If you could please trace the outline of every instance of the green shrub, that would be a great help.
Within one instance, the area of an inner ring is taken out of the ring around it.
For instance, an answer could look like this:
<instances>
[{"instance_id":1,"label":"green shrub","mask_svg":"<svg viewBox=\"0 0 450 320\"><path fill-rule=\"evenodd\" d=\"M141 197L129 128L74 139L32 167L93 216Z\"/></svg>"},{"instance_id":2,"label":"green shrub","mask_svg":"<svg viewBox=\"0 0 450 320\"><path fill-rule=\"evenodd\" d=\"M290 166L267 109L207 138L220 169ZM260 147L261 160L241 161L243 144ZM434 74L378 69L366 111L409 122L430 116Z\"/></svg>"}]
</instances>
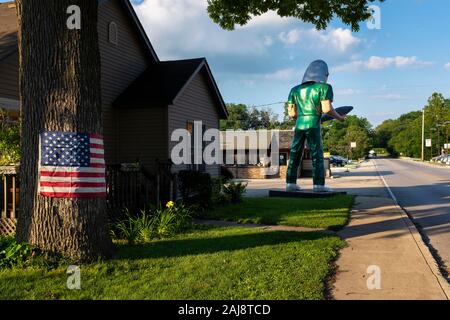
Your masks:
<instances>
[{"instance_id":1,"label":"green shrub","mask_svg":"<svg viewBox=\"0 0 450 320\"><path fill-rule=\"evenodd\" d=\"M5 110L0 108L0 165L8 165L17 164L20 160L20 126L19 122L11 120Z\"/></svg>"},{"instance_id":2,"label":"green shrub","mask_svg":"<svg viewBox=\"0 0 450 320\"><path fill-rule=\"evenodd\" d=\"M197 204L205 208L210 206L212 202L212 192L213 184L212 179L209 173L187 170L178 172L178 182L179 190L182 196L183 202L190 205Z\"/></svg>"},{"instance_id":3,"label":"green shrub","mask_svg":"<svg viewBox=\"0 0 450 320\"><path fill-rule=\"evenodd\" d=\"M247 184L241 183L232 182L225 185L224 186L224 192L226 196L227 194L230 198L231 203L238 203L242 202L243 195L245 194L247 186Z\"/></svg>"},{"instance_id":4,"label":"green shrub","mask_svg":"<svg viewBox=\"0 0 450 320\"><path fill-rule=\"evenodd\" d=\"M229 196L224 194L223 189L225 182L226 184L226 179L223 177L219 177L212 180L212 192L211 201L213 206L226 204L230 202L230 198Z\"/></svg>"},{"instance_id":5,"label":"green shrub","mask_svg":"<svg viewBox=\"0 0 450 320\"><path fill-rule=\"evenodd\" d=\"M5 268L22 267L29 263L33 255L34 251L33 247L27 244L23 243L17 243L13 237L0 237L0 269Z\"/></svg>"},{"instance_id":6,"label":"green shrub","mask_svg":"<svg viewBox=\"0 0 450 320\"><path fill-rule=\"evenodd\" d=\"M171 237L185 230L190 226L192 217L192 210L184 205L176 205L172 202L168 202L165 208L155 209L157 210L141 211L140 215L134 216L127 212L125 219L114 224L111 229L113 238L127 240L130 244L145 243L151 242L154 239L161 239Z\"/></svg>"}]
</instances>

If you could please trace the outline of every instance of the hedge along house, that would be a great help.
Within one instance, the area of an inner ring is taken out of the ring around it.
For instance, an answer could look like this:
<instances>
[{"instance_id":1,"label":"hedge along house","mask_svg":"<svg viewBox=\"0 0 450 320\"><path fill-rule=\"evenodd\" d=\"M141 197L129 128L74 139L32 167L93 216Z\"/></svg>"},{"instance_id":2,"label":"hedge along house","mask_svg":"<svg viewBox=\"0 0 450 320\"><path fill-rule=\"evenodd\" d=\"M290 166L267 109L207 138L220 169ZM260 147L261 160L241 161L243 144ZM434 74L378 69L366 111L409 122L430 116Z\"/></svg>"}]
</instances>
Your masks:
<instances>
[{"instance_id":1,"label":"hedge along house","mask_svg":"<svg viewBox=\"0 0 450 320\"><path fill-rule=\"evenodd\" d=\"M123 172L111 172L109 178L110 186L109 191L114 191L113 204L126 204L138 200L142 195L140 183L144 180L157 179L151 174L157 171L156 160L167 162L170 157L171 148L176 142L170 142L171 133L174 129L188 128L193 121L202 121L206 128L219 128L219 119L228 117L225 104L205 58L200 59L176 61L160 61L137 16L129 0L99 0L99 11L98 28L101 59L101 93L103 113L103 131L105 147L105 159L108 166L118 168L125 163L139 163L143 171L134 175L120 178ZM0 106L16 117L19 113L19 61L17 36L18 30L15 2L0 3ZM214 176L219 174L220 165L190 167L195 170L205 170ZM153 181L146 181L151 185L145 185L145 190L155 187ZM11 206L0 202L4 211L8 211ZM172 169L173 172L190 168L181 166ZM122 190L126 181L127 190ZM170 176L170 172L166 172L166 176Z\"/></svg>"}]
</instances>

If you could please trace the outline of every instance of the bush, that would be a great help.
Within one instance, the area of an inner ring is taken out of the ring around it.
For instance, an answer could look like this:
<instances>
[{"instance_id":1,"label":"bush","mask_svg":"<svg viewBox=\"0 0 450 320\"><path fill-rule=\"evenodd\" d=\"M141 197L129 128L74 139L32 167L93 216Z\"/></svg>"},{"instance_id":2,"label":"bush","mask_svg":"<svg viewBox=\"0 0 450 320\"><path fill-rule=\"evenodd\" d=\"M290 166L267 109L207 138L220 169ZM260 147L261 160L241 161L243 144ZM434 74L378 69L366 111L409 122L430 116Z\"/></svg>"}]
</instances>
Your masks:
<instances>
[{"instance_id":1,"label":"bush","mask_svg":"<svg viewBox=\"0 0 450 320\"><path fill-rule=\"evenodd\" d=\"M245 194L247 185L248 184L231 182L225 185L224 186L224 193L230 197L230 201L235 204L235 203L239 203L242 202L243 195Z\"/></svg>"},{"instance_id":2,"label":"bush","mask_svg":"<svg viewBox=\"0 0 450 320\"><path fill-rule=\"evenodd\" d=\"M179 190L181 194L184 203L191 205L193 204L197 204L202 207L206 208L210 206L212 202L212 193L213 183L210 174L202 172L187 170L185 170L178 173Z\"/></svg>"},{"instance_id":3,"label":"bush","mask_svg":"<svg viewBox=\"0 0 450 320\"><path fill-rule=\"evenodd\" d=\"M33 255L34 251L33 247L27 244L23 243L17 243L13 237L0 237L0 269L5 268L22 267L29 263Z\"/></svg>"},{"instance_id":4,"label":"bush","mask_svg":"<svg viewBox=\"0 0 450 320\"><path fill-rule=\"evenodd\" d=\"M224 205L230 203L231 200L230 197L223 192L224 186L226 182L227 181L225 177L219 177L214 179L213 178L212 199L212 204L213 206L220 205Z\"/></svg>"},{"instance_id":5,"label":"bush","mask_svg":"<svg viewBox=\"0 0 450 320\"><path fill-rule=\"evenodd\" d=\"M10 165L17 164L20 160L20 126L19 122L12 121L4 110L0 108L0 165Z\"/></svg>"},{"instance_id":6,"label":"bush","mask_svg":"<svg viewBox=\"0 0 450 320\"><path fill-rule=\"evenodd\" d=\"M114 238L119 239L127 240L130 244L145 243L151 242L154 239L161 239L171 237L178 233L182 232L190 226L192 217L192 210L184 205L176 205L171 201L167 203L166 207L154 210L143 211L138 215L134 217L127 211L125 219L114 224L111 229L112 234Z\"/></svg>"}]
</instances>

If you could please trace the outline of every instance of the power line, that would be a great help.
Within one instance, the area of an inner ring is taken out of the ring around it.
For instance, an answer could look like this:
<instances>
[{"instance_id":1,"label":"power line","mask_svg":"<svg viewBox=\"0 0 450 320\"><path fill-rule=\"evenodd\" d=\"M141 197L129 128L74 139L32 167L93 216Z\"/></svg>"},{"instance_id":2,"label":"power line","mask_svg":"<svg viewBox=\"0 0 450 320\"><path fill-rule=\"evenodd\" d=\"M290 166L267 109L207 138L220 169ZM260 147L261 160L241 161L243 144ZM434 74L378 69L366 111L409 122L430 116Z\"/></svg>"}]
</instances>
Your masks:
<instances>
[{"instance_id":1,"label":"power line","mask_svg":"<svg viewBox=\"0 0 450 320\"><path fill-rule=\"evenodd\" d=\"M265 105L250 106L252 108L260 108L272 106L275 105L284 104L287 102L273 102L275 103L263 104Z\"/></svg>"}]
</instances>

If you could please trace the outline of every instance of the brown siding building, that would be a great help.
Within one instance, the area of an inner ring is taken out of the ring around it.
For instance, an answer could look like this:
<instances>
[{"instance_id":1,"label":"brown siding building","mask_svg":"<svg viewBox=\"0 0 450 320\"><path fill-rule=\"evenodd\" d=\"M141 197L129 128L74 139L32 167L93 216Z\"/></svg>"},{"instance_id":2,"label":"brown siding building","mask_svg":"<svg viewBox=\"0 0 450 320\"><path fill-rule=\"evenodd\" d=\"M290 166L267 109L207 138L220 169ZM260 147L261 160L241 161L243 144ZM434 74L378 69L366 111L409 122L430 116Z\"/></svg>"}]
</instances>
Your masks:
<instances>
[{"instance_id":1,"label":"brown siding building","mask_svg":"<svg viewBox=\"0 0 450 320\"><path fill-rule=\"evenodd\" d=\"M170 142L171 132L176 129L186 128L188 123L195 121L202 121L206 128L219 128L219 119L228 117L225 105L207 62L204 58L199 59L161 62L146 35L129 0L99 0L99 17L98 28L101 59L101 78L104 132L105 142L105 156L108 164L138 162L149 168L158 160L167 161L174 143ZM0 108L6 109L13 114L17 115L19 111L19 89L17 39L18 26L14 2L0 4ZM202 167L213 175L219 175L219 165ZM174 169L179 170L187 167L181 166Z\"/></svg>"}]
</instances>

